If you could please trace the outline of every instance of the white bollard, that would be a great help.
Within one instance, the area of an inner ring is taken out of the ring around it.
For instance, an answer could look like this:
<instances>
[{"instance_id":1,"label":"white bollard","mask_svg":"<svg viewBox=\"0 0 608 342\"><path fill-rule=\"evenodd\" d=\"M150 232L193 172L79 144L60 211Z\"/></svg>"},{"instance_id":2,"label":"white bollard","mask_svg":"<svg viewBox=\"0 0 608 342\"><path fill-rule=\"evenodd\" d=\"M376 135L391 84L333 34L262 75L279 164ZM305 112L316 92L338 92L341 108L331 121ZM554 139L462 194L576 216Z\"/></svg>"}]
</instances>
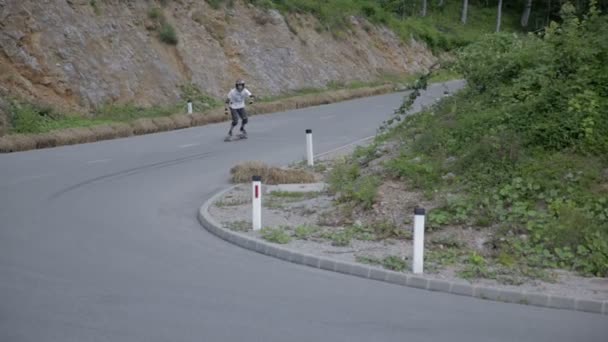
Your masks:
<instances>
[{"instance_id":1,"label":"white bollard","mask_svg":"<svg viewBox=\"0 0 608 342\"><path fill-rule=\"evenodd\" d=\"M191 100L188 100L187 105L187 110L188 114L192 114L193 112L193 105Z\"/></svg>"},{"instance_id":2,"label":"white bollard","mask_svg":"<svg viewBox=\"0 0 608 342\"><path fill-rule=\"evenodd\" d=\"M260 230L262 226L261 199L262 195L261 182L261 176L252 176L252 213L253 230Z\"/></svg>"},{"instance_id":3,"label":"white bollard","mask_svg":"<svg viewBox=\"0 0 608 342\"><path fill-rule=\"evenodd\" d=\"M307 151L307 156L308 166L314 166L313 144L312 137L312 130L310 129L306 129L306 133Z\"/></svg>"},{"instance_id":4,"label":"white bollard","mask_svg":"<svg viewBox=\"0 0 608 342\"><path fill-rule=\"evenodd\" d=\"M413 257L412 272L416 274L423 274L424 256L424 240L425 218L425 209L421 208L416 208L414 212L415 214L414 222L413 251Z\"/></svg>"}]
</instances>

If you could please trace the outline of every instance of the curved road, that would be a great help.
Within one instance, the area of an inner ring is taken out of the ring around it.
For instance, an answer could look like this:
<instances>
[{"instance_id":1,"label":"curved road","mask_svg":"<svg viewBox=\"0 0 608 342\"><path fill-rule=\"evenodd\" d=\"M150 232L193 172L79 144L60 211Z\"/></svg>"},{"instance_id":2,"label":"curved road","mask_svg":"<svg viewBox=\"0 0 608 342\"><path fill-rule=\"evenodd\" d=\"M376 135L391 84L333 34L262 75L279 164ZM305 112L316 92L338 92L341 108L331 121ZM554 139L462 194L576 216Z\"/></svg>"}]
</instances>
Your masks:
<instances>
[{"instance_id":1,"label":"curved road","mask_svg":"<svg viewBox=\"0 0 608 342\"><path fill-rule=\"evenodd\" d=\"M196 211L206 198L227 185L228 169L239 161L258 160L282 164L304 157L304 128L313 128L317 153L326 151L375 133L376 128L400 103L403 94L393 94L277 114L253 117L249 126L250 140L223 144L225 124L61 148L0 155L0 341L84 342L89 341L308 341L605 341L608 334L608 316L500 303L406 288L287 263L235 247L205 232L196 221ZM444 91L436 85L423 100L427 103Z\"/></svg>"}]
</instances>

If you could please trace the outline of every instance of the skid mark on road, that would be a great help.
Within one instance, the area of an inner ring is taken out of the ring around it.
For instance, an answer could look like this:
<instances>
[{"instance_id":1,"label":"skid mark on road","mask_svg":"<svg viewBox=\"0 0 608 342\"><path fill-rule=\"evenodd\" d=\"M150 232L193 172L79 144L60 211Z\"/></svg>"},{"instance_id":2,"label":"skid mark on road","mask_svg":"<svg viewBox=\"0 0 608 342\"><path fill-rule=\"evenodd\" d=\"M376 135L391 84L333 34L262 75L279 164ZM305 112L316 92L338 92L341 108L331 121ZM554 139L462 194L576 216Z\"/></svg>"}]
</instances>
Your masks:
<instances>
[{"instance_id":1,"label":"skid mark on road","mask_svg":"<svg viewBox=\"0 0 608 342\"><path fill-rule=\"evenodd\" d=\"M106 180L129 176L151 170L172 166L192 161L203 159L215 153L215 151L210 152L205 152L161 162L153 163L145 165L112 173L106 175L93 178L68 187L53 194L49 198L49 200L53 200L69 192L81 187Z\"/></svg>"}]
</instances>

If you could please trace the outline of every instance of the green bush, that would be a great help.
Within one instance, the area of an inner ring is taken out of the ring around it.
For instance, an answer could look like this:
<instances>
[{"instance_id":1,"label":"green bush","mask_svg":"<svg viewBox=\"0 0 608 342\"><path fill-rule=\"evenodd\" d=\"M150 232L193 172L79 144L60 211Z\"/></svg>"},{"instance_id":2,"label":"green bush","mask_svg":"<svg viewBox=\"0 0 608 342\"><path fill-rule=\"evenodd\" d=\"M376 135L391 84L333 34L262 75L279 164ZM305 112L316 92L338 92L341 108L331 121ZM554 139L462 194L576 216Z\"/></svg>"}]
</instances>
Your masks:
<instances>
[{"instance_id":1,"label":"green bush","mask_svg":"<svg viewBox=\"0 0 608 342\"><path fill-rule=\"evenodd\" d=\"M221 7L222 2L224 2L224 0L205 0L212 8L217 10L218 9Z\"/></svg>"},{"instance_id":2,"label":"green bush","mask_svg":"<svg viewBox=\"0 0 608 342\"><path fill-rule=\"evenodd\" d=\"M576 270L584 274L605 276L607 271L608 207L608 176L608 69L608 17L599 15L592 10L581 20L573 16L571 5L565 5L563 24L552 24L541 34L523 36L508 34L489 35L458 52L457 69L467 78L468 88L425 112L407 117L387 135L402 141L400 155L384 165L388 171L446 203L429 213L429 226L435 229L447 224L473 224L499 228L495 235L496 255L515 259L508 262L522 267L521 276L539 274L539 269L557 267ZM473 256L465 274L476 277L487 273L479 256Z\"/></svg>"},{"instance_id":3,"label":"green bush","mask_svg":"<svg viewBox=\"0 0 608 342\"><path fill-rule=\"evenodd\" d=\"M163 23L160 29L159 34L160 40L164 42L165 43L172 45L177 45L178 43L177 33L176 32L172 25L168 23Z\"/></svg>"},{"instance_id":4,"label":"green bush","mask_svg":"<svg viewBox=\"0 0 608 342\"><path fill-rule=\"evenodd\" d=\"M163 20L164 16L161 8L157 7L153 7L148 10L148 17L153 20Z\"/></svg>"},{"instance_id":5,"label":"green bush","mask_svg":"<svg viewBox=\"0 0 608 342\"><path fill-rule=\"evenodd\" d=\"M399 272L403 272L406 269L407 265L405 261L400 257L396 256L387 256L382 260L382 264L384 268L395 271Z\"/></svg>"},{"instance_id":6,"label":"green bush","mask_svg":"<svg viewBox=\"0 0 608 342\"><path fill-rule=\"evenodd\" d=\"M353 232L350 230L346 229L341 231L335 232L331 234L332 245L334 246L338 246L342 247L349 246L353 237Z\"/></svg>"},{"instance_id":7,"label":"green bush","mask_svg":"<svg viewBox=\"0 0 608 342\"><path fill-rule=\"evenodd\" d=\"M291 237L284 227L272 228L267 227L260 230L262 238L268 241L273 242L279 244L286 244L291 241Z\"/></svg>"},{"instance_id":8,"label":"green bush","mask_svg":"<svg viewBox=\"0 0 608 342\"><path fill-rule=\"evenodd\" d=\"M52 119L39 112L39 110L33 106L29 105L22 105L20 106L14 106L12 110L12 131L16 133L38 133L43 131L45 124Z\"/></svg>"},{"instance_id":9,"label":"green bush","mask_svg":"<svg viewBox=\"0 0 608 342\"><path fill-rule=\"evenodd\" d=\"M179 87L181 92L181 96L182 100L186 101L191 100L193 105L193 112L202 112L208 109L216 107L221 105L221 102L216 98L204 92L195 84L189 83L191 84L184 84Z\"/></svg>"},{"instance_id":10,"label":"green bush","mask_svg":"<svg viewBox=\"0 0 608 342\"><path fill-rule=\"evenodd\" d=\"M297 239L303 240L307 240L310 238L319 231L319 228L314 226L313 226L302 225L295 228L294 234Z\"/></svg>"},{"instance_id":11,"label":"green bush","mask_svg":"<svg viewBox=\"0 0 608 342\"><path fill-rule=\"evenodd\" d=\"M370 175L361 175L359 166L349 161L344 160L336 163L329 177L330 193L339 194L339 200L343 202L353 202L361 205L366 209L370 209L374 203L377 196L377 191L380 181L376 176Z\"/></svg>"}]
</instances>

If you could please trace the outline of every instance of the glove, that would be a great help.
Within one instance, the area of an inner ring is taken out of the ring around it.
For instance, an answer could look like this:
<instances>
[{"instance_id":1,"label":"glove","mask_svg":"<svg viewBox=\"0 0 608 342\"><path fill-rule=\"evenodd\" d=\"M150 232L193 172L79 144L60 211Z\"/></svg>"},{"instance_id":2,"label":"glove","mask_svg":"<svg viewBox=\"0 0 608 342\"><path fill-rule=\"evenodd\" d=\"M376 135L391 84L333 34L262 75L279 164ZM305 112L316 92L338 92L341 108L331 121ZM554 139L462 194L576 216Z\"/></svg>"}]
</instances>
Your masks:
<instances>
[{"instance_id":1,"label":"glove","mask_svg":"<svg viewBox=\"0 0 608 342\"><path fill-rule=\"evenodd\" d=\"M225 115L228 115L228 111L229 112L227 107L225 107L225 113L224 111Z\"/></svg>"}]
</instances>

